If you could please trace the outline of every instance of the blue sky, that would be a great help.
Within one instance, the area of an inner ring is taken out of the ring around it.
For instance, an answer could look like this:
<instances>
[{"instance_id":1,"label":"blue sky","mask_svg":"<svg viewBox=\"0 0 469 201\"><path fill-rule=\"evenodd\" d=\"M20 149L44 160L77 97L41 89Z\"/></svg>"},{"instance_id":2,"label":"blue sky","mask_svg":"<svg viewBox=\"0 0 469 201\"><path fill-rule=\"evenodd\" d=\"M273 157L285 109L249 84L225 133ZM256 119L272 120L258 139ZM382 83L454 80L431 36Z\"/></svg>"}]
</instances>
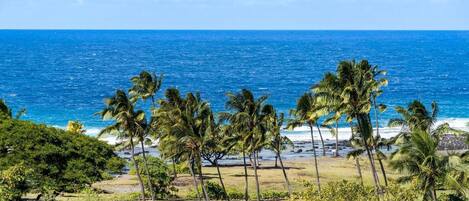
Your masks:
<instances>
[{"instance_id":1,"label":"blue sky","mask_svg":"<svg viewBox=\"0 0 469 201\"><path fill-rule=\"evenodd\" d=\"M0 0L0 29L379 29L409 29L413 30L426 29L460 29L469 30L469 0Z\"/></svg>"}]
</instances>

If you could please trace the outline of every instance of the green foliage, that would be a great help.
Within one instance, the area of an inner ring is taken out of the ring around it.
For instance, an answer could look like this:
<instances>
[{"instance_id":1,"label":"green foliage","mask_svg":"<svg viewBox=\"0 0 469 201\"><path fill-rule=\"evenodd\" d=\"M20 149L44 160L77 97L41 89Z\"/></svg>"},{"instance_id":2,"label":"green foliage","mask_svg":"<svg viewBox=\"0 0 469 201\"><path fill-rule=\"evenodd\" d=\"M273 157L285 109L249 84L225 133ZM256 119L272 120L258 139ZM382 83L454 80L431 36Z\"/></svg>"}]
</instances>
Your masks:
<instances>
[{"instance_id":1,"label":"green foliage","mask_svg":"<svg viewBox=\"0 0 469 201\"><path fill-rule=\"evenodd\" d=\"M162 199L166 198L172 194L176 190L171 184L174 179L168 166L164 162L164 161L156 157L147 156L148 169L150 176L153 188L153 193L154 191L156 197ZM148 180L148 177L144 168L140 168L140 173L142 177L144 185L148 192L150 192L150 188ZM137 157L136 160L139 166L140 167L144 167L143 158L141 157ZM132 168L130 171L131 174L135 174L136 172L135 168ZM130 167L135 167L132 163Z\"/></svg>"},{"instance_id":2,"label":"green foliage","mask_svg":"<svg viewBox=\"0 0 469 201\"><path fill-rule=\"evenodd\" d=\"M225 194L222 187L217 183L216 182L208 181L207 180L206 185L207 193L210 199L221 200L226 198ZM197 198L197 193L191 190L187 196L187 197L192 199ZM244 194L239 192L238 191L239 195L235 195L233 196L237 197L239 198L229 197L232 199L244 198ZM199 192L202 192L202 190L199 186ZM228 194L229 195L230 191Z\"/></svg>"},{"instance_id":3,"label":"green foliage","mask_svg":"<svg viewBox=\"0 0 469 201\"><path fill-rule=\"evenodd\" d=\"M262 198L268 200L279 200L288 198L289 195L288 192L274 191L265 191L267 192L262 192Z\"/></svg>"},{"instance_id":4,"label":"green foliage","mask_svg":"<svg viewBox=\"0 0 469 201\"><path fill-rule=\"evenodd\" d=\"M378 201L378 197L373 187L371 186L364 186L358 183L351 182L344 180L343 181L326 183L326 185L321 188L321 192L319 193L316 186L308 182L305 183L306 189L302 192L297 193L292 196L291 200L318 201L330 200L337 201ZM395 184L391 184L388 188L383 189L385 193L382 196L384 201L413 201L418 199L419 197L414 189L405 188Z\"/></svg>"},{"instance_id":5,"label":"green foliage","mask_svg":"<svg viewBox=\"0 0 469 201\"><path fill-rule=\"evenodd\" d=\"M106 166L109 172L109 173L114 174L121 174L123 169L127 163L123 158L117 157L112 157L114 158L110 158L107 163Z\"/></svg>"},{"instance_id":6,"label":"green foliage","mask_svg":"<svg viewBox=\"0 0 469 201\"><path fill-rule=\"evenodd\" d=\"M21 164L14 165L5 170L1 172L0 177L0 201L20 200L21 196L27 192L28 192L32 184L30 179L33 170L27 167L23 163L19 163Z\"/></svg>"},{"instance_id":7,"label":"green foliage","mask_svg":"<svg viewBox=\"0 0 469 201\"><path fill-rule=\"evenodd\" d=\"M239 200L244 199L244 192L240 192L239 190L229 189L228 188L227 193L229 198L233 200Z\"/></svg>"},{"instance_id":8,"label":"green foliage","mask_svg":"<svg viewBox=\"0 0 469 201\"><path fill-rule=\"evenodd\" d=\"M44 194L48 190L60 192L65 191L69 192L76 191L95 182L103 179L103 175L107 170L108 161L113 158L117 157L111 146L94 138L83 135L78 135L59 129L35 124L31 122L5 118L0 118L0 171L4 170L21 163L28 164L28 168L33 169L33 174L30 178L35 185L35 189L30 189L39 191Z\"/></svg>"}]
</instances>

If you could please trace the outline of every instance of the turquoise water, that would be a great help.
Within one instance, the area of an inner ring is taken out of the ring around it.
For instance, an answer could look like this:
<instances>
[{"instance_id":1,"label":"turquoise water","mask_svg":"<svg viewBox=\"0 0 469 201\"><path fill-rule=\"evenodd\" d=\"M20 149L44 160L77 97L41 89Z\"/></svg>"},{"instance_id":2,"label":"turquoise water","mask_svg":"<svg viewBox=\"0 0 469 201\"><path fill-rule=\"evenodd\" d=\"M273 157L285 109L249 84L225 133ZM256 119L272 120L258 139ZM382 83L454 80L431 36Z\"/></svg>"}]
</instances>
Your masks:
<instances>
[{"instance_id":1,"label":"turquoise water","mask_svg":"<svg viewBox=\"0 0 469 201\"><path fill-rule=\"evenodd\" d=\"M224 110L225 92L248 88L258 94L270 95L269 102L285 113L295 105L296 99L326 72L334 70L341 59L366 59L388 71L389 84L379 101L391 106L403 105L414 99L419 99L429 104L431 100L439 101L442 118L469 118L469 32L445 31L35 31L0 31L0 98L4 99L15 109L25 107L28 111L24 118L52 125L65 126L68 120L81 120L88 128L101 127L107 124L93 114L103 108L103 99L112 95L116 89L130 87L129 78L144 69L165 74L163 88L176 87L183 91L200 91L203 98L209 100L216 111ZM383 121L396 115L391 109L382 116Z\"/></svg>"}]
</instances>

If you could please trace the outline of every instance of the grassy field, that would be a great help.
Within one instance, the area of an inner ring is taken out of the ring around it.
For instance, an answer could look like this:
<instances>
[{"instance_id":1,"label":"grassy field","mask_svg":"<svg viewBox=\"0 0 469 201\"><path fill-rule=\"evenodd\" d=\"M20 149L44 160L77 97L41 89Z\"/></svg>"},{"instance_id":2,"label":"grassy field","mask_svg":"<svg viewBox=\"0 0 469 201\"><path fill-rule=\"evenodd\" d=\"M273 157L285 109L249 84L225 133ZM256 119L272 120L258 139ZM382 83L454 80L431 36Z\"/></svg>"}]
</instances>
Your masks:
<instances>
[{"instance_id":1,"label":"grassy field","mask_svg":"<svg viewBox=\"0 0 469 201\"><path fill-rule=\"evenodd\" d=\"M344 158L335 158L326 157L318 159L321 183L326 183L331 181L348 180L360 182L354 160L348 160ZM137 182L134 176L126 175L121 177L111 180L98 183L94 185L95 188L104 190L108 194L101 194L97 196L104 200L108 200L121 199L118 197L128 195L129 193L138 191ZM302 181L315 181L315 173L312 159L299 159L286 161L287 173L294 191L301 191L303 188ZM282 172L280 168L274 168L274 162L262 162L258 171L261 188L261 191L287 191L285 186ZM232 166L228 167L221 167L221 172L228 191L233 190L244 192L244 170L242 166ZM191 177L187 174L180 174L174 183L178 189L177 196L184 197L193 189ZM364 158L360 161L362 168L362 173L366 184L372 184L372 178L369 164ZM218 182L218 178L216 168L212 167L203 167L204 177L208 180ZM86 200L90 200L86 194L64 194L59 200L79 201ZM250 193L254 196L255 190L255 183L254 172L252 168L248 168ZM387 168L388 179L394 179L399 175ZM379 178L382 179L381 173Z\"/></svg>"}]
</instances>

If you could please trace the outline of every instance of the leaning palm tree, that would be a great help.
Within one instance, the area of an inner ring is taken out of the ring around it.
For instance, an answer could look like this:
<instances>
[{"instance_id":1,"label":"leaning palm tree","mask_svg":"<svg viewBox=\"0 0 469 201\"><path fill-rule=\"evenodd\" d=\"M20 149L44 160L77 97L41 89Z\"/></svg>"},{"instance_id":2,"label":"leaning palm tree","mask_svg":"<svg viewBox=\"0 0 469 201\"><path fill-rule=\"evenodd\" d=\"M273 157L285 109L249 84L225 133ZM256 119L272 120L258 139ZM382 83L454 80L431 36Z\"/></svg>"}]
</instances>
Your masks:
<instances>
[{"instance_id":1,"label":"leaning palm tree","mask_svg":"<svg viewBox=\"0 0 469 201\"><path fill-rule=\"evenodd\" d=\"M295 117L289 121L287 126L289 129L293 129L297 127L302 126L306 124L310 129L312 147L314 160L314 164L316 172L316 181L318 186L318 190L320 193L321 188L318 168L316 151L314 139L314 135L313 126L317 121L319 117L314 111L314 104L315 99L311 93L305 93L300 98L297 103L296 109L291 110L291 114Z\"/></svg>"},{"instance_id":2,"label":"leaning palm tree","mask_svg":"<svg viewBox=\"0 0 469 201\"><path fill-rule=\"evenodd\" d=\"M141 194L141 199L145 201L145 190L143 182L140 173L140 169L138 164L135 158L135 141L138 137L139 122L144 118L145 113L142 111L134 111L134 104L130 100L125 92L121 90L117 90L115 95L111 98L105 99L105 108L101 111L96 114L100 115L103 120L112 120L115 122L104 129L97 135L100 137L105 134L109 134L114 135L120 140L129 141L131 151L131 155L136 171L137 178L140 186Z\"/></svg>"},{"instance_id":3,"label":"leaning palm tree","mask_svg":"<svg viewBox=\"0 0 469 201\"><path fill-rule=\"evenodd\" d=\"M280 113L278 116L275 111L273 113L269 119L268 118L269 124L269 141L268 148L272 150L276 155L276 157L279 160L284 177L287 188L290 196L291 196L292 192L289 180L288 179L283 162L281 156L281 152L289 146L293 147L293 143L288 137L284 136L282 136L280 131L281 131L283 125L284 119L284 113Z\"/></svg>"},{"instance_id":4,"label":"leaning palm tree","mask_svg":"<svg viewBox=\"0 0 469 201\"><path fill-rule=\"evenodd\" d=\"M239 134L241 147L241 151L243 155L243 160L245 176L245 200L248 200L248 186L246 156L246 152L255 159L253 165L256 183L256 194L257 200L261 199L260 189L257 171L257 161L258 153L266 144L266 133L267 131L264 119L272 112L272 106L265 103L267 96L262 96L256 99L251 91L243 89L238 93L227 93L228 101L226 102L226 106L231 112L224 112L219 114L221 119L229 122L235 131Z\"/></svg>"},{"instance_id":5,"label":"leaning palm tree","mask_svg":"<svg viewBox=\"0 0 469 201\"><path fill-rule=\"evenodd\" d=\"M154 73L150 73L146 71L142 71L139 75L131 78L132 86L129 90L130 97L131 101L136 102L140 99L143 101L148 100L146 99L151 98L152 110L155 110L156 105L154 97L161 87L163 76L157 77ZM138 135L142 151L143 165L149 181L149 188L153 189L152 179L149 171L147 159L146 155L145 146L152 143L149 137L150 133L156 129L150 125L152 124L147 122L145 117L139 124L139 130ZM155 192L151 191L152 200L155 200Z\"/></svg>"}]
</instances>

